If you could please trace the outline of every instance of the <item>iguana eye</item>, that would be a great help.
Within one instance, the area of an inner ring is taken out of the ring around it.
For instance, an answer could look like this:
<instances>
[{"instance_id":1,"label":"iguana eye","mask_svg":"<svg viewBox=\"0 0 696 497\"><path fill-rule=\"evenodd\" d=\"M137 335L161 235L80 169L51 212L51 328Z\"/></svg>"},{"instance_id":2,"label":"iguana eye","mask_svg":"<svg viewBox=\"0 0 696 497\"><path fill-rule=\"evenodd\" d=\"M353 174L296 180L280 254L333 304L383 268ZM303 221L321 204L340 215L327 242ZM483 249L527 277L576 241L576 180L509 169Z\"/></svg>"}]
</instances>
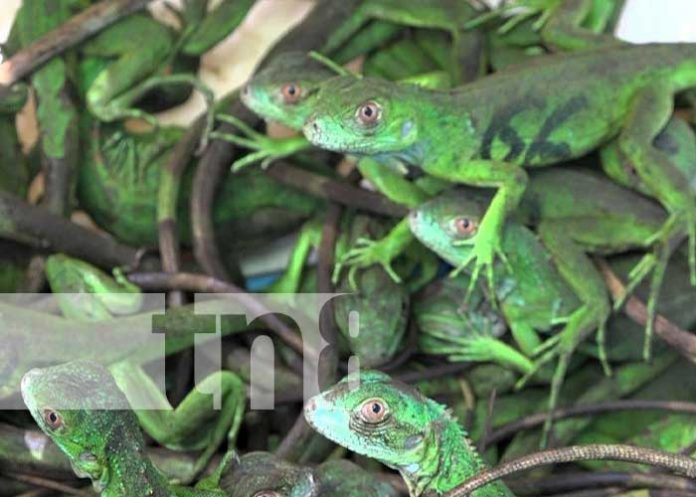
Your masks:
<instances>
[{"instance_id":1,"label":"iguana eye","mask_svg":"<svg viewBox=\"0 0 696 497\"><path fill-rule=\"evenodd\" d=\"M368 101L363 104L358 108L357 113L357 118L362 125L369 126L373 126L380 120L382 111L381 107L376 102L372 101Z\"/></svg>"},{"instance_id":2,"label":"iguana eye","mask_svg":"<svg viewBox=\"0 0 696 497\"><path fill-rule=\"evenodd\" d=\"M42 413L44 421L49 428L53 430L57 430L63 426L63 421L62 417L59 413L52 409L46 408Z\"/></svg>"},{"instance_id":3,"label":"iguana eye","mask_svg":"<svg viewBox=\"0 0 696 497\"><path fill-rule=\"evenodd\" d=\"M478 223L472 219L467 217L462 216L456 218L451 221L452 231L458 236L465 237L469 237L476 233L478 227Z\"/></svg>"},{"instance_id":4,"label":"iguana eye","mask_svg":"<svg viewBox=\"0 0 696 497\"><path fill-rule=\"evenodd\" d=\"M302 90L300 86L293 83L286 83L281 89L281 94L283 98L285 104L293 104L297 103L300 99L302 95Z\"/></svg>"},{"instance_id":5,"label":"iguana eye","mask_svg":"<svg viewBox=\"0 0 696 497\"><path fill-rule=\"evenodd\" d=\"M384 420L388 414L388 407L385 402L380 399L369 399L363 403L360 409L360 415L364 422L371 424L375 424Z\"/></svg>"}]
</instances>

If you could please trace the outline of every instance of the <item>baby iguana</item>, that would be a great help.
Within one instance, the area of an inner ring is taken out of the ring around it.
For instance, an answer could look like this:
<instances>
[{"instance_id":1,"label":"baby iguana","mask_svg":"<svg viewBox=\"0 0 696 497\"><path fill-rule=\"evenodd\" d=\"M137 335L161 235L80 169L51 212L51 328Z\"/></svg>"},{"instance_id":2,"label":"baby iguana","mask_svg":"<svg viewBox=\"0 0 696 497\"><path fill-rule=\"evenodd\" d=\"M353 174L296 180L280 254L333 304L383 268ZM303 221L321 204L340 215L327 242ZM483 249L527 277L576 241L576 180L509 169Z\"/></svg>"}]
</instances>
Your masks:
<instances>
[{"instance_id":1,"label":"baby iguana","mask_svg":"<svg viewBox=\"0 0 696 497\"><path fill-rule=\"evenodd\" d=\"M305 407L305 417L310 425L322 435L354 452L373 458L400 472L406 483L412 497L441 495L487 467L466 438L466 433L443 406L423 396L416 390L391 378L382 372L364 371L348 376L328 390L310 399ZM474 497L509 497L513 495L503 483L498 481L473 492Z\"/></svg>"},{"instance_id":2,"label":"baby iguana","mask_svg":"<svg viewBox=\"0 0 696 497\"><path fill-rule=\"evenodd\" d=\"M264 452L253 452L244 455L230 466L221 480L220 486L228 492L230 497L397 497L397 492L391 486L378 480L373 474L346 460L330 460L314 468L304 467L289 463L272 454Z\"/></svg>"},{"instance_id":3,"label":"baby iguana","mask_svg":"<svg viewBox=\"0 0 696 497\"><path fill-rule=\"evenodd\" d=\"M318 91L323 83L336 74L322 64L302 53L294 53L274 61L257 73L246 85L241 97L244 104L254 112L266 119L277 121L290 128L299 131L313 111ZM412 208L429 198L434 191L438 191L442 188L428 178L412 182L406 180L397 172L382 167L373 160L362 159L357 166L364 178L368 180L392 201ZM227 137L240 144L258 150L242 158L233 166L238 168L258 160L268 160L303 150L308 144L306 139L295 137L283 140L273 139L237 124L250 138ZM385 258L375 257L371 263L359 266L366 267L379 262L395 281L400 281L391 267L394 252L403 250L405 244L400 244L396 249L384 250ZM337 284L343 263L350 263L351 251L340 256L333 281ZM393 232L408 235L408 225L402 222ZM410 83L423 84L424 80L420 78L410 78ZM425 73L425 83L432 83L429 75ZM360 245L369 239L361 238L356 244ZM355 274L354 268L348 277L353 278Z\"/></svg>"},{"instance_id":4,"label":"baby iguana","mask_svg":"<svg viewBox=\"0 0 696 497\"><path fill-rule=\"evenodd\" d=\"M96 491L103 497L226 497L222 491L185 488L170 484L162 474L155 468L145 453L145 443L136 418L129 408L129 403L107 370L95 363L77 361L62 365L29 371L23 378L21 390L24 401L37 424L59 447L68 457L77 476L90 478ZM204 485L214 485L214 479Z\"/></svg>"},{"instance_id":5,"label":"baby iguana","mask_svg":"<svg viewBox=\"0 0 696 497\"><path fill-rule=\"evenodd\" d=\"M175 450L200 450L201 454L195 464L195 473L203 469L225 439L233 445L242 420L246 400L244 385L238 376L227 370L218 371L206 377L174 408L141 365L128 360L123 360L109 366L115 381L133 404L157 405L157 409L137 409L135 413L144 430L162 445ZM130 283L120 271L115 271L115 279L88 263L59 254L48 257L46 267L46 275L51 288L56 295L62 312L71 319L96 321L109 319L114 314L124 314L136 312L142 304L142 295L138 287ZM219 391L221 404L219 409L213 408L210 392Z\"/></svg>"},{"instance_id":6,"label":"baby iguana","mask_svg":"<svg viewBox=\"0 0 696 497\"><path fill-rule=\"evenodd\" d=\"M507 34L531 18L533 31L538 31L543 43L555 50L571 51L622 43L606 31L613 26L623 7L624 0L513 0L502 5L495 10L485 14L469 23L468 26L477 26L482 22L492 18L503 17L502 24L496 29L497 33L503 35Z\"/></svg>"},{"instance_id":7,"label":"baby iguana","mask_svg":"<svg viewBox=\"0 0 696 497\"><path fill-rule=\"evenodd\" d=\"M600 49L546 57L530 65L503 71L451 91L433 91L371 78L338 77L321 85L315 101L313 114L303 128L305 136L315 145L328 150L373 158L387 167L406 163L421 167L427 174L449 181L484 187L496 187L497 191L481 223L476 239L462 242L474 246L460 266L474 264L474 280L484 270L490 287L494 286L493 261L502 251L502 230L505 220L518 205L528 181L525 168L557 164L583 155L613 140L624 158L632 165L650 193L671 213L653 242L663 242L671 238L676 230L689 233L691 274L696 284L696 203L684 177L672 163L653 148L653 141L671 117L674 94L696 86L696 44L654 44ZM362 266L385 260L384 248L369 246L362 249L370 255L359 259Z\"/></svg>"},{"instance_id":8,"label":"baby iguana","mask_svg":"<svg viewBox=\"0 0 696 497\"><path fill-rule=\"evenodd\" d=\"M599 329L600 356L606 364L603 343L603 330L610 311L609 298L603 279L588 257L589 253L611 254L645 246L664 221L665 213L658 205L589 171L569 168L552 168L535 173L521 205L520 214L529 223L537 225L542 246L529 229L512 219L506 223L502 245L508 264L496 266L498 283L495 290L505 316L522 351L528 355L542 354L536 363L539 367L558 355L558 364L552 382L549 404L550 411L556 407L561 386L573 351L593 330ZM450 191L411 213L411 228L415 236L454 266L466 257L471 245L460 245L455 242L477 238L488 200L482 194L463 189ZM541 347L532 346L537 339L534 330L550 327L560 323L565 323L560 332ZM545 308L547 321L530 318ZM554 308L558 313L547 314ZM551 427L547 423L545 435Z\"/></svg>"},{"instance_id":9,"label":"baby iguana","mask_svg":"<svg viewBox=\"0 0 696 497\"><path fill-rule=\"evenodd\" d=\"M453 278L446 277L432 283L413 300L413 316L419 327L418 342L419 351L428 354L446 355L453 362L469 361L474 362L494 362L524 374L532 372L534 368L533 362L523 354L499 339L508 330L504 318L498 310L495 310L478 285L466 300L470 282L467 274L460 274Z\"/></svg>"}]
</instances>

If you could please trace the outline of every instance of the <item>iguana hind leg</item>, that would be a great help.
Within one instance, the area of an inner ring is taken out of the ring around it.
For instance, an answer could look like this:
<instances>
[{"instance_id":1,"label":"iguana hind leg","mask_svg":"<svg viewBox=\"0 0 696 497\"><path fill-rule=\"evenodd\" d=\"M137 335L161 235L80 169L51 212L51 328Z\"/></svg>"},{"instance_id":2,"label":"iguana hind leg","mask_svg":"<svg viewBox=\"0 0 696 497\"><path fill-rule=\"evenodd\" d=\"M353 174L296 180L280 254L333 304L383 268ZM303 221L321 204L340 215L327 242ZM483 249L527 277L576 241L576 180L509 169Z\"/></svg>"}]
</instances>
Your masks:
<instances>
[{"instance_id":1,"label":"iguana hind leg","mask_svg":"<svg viewBox=\"0 0 696 497\"><path fill-rule=\"evenodd\" d=\"M667 81L647 87L636 96L625 122L624 128L617 140L618 150L630 163L651 194L660 201L671 215L662 228L656 235L653 242L664 245L681 230L688 235L689 247L689 264L692 284L696 285L696 200L691 192L687 178L666 156L653 146L654 141L667 124L673 112L673 88Z\"/></svg>"}]
</instances>

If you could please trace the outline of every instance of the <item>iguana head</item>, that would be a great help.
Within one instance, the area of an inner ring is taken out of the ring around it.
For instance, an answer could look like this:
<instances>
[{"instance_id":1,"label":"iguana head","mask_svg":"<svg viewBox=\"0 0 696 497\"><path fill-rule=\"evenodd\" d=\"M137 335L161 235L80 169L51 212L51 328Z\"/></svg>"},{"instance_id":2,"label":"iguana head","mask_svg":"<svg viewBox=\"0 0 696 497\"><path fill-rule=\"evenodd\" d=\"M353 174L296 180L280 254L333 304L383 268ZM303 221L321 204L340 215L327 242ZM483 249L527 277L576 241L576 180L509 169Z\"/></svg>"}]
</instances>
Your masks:
<instances>
[{"instance_id":1,"label":"iguana head","mask_svg":"<svg viewBox=\"0 0 696 497\"><path fill-rule=\"evenodd\" d=\"M344 153L377 155L384 153L407 153L418 137L418 99L414 97L422 90L410 85L401 85L377 78L365 78L359 79L353 76L338 76L321 85L314 106L313 112L303 127L303 132L310 142L321 148Z\"/></svg>"},{"instance_id":2,"label":"iguana head","mask_svg":"<svg viewBox=\"0 0 696 497\"><path fill-rule=\"evenodd\" d=\"M135 417L128 409L128 402L106 369L95 363L84 361L76 361L62 365L32 370L26 373L22 380L21 387L22 396L32 416L40 427L59 447L68 457L76 473L90 478L97 484L108 480L108 467L106 459L106 448L111 434L118 425L122 434L128 433L135 437L142 447L143 443ZM126 442L124 436L120 442Z\"/></svg>"},{"instance_id":3,"label":"iguana head","mask_svg":"<svg viewBox=\"0 0 696 497\"><path fill-rule=\"evenodd\" d=\"M416 238L452 265L459 266L471 249L472 245L455 243L474 239L488 204L487 199L469 189L454 189L444 193L433 200L423 203L409 214L410 229Z\"/></svg>"},{"instance_id":4,"label":"iguana head","mask_svg":"<svg viewBox=\"0 0 696 497\"><path fill-rule=\"evenodd\" d=\"M392 379L384 373L373 371L362 371L348 376L331 388L309 400L304 409L305 419L319 433L354 452L376 459L391 467L402 469L421 463L424 448L432 431L433 421L441 417L444 411L441 407L423 396L416 390Z\"/></svg>"},{"instance_id":5,"label":"iguana head","mask_svg":"<svg viewBox=\"0 0 696 497\"><path fill-rule=\"evenodd\" d=\"M275 59L256 74L246 85L241 95L242 102L253 112L266 119L277 121L293 129L300 130L311 112L320 84L336 74L327 67L311 58L304 52L291 52Z\"/></svg>"},{"instance_id":6,"label":"iguana head","mask_svg":"<svg viewBox=\"0 0 696 497\"><path fill-rule=\"evenodd\" d=\"M319 488L310 469L294 465L266 452L253 452L243 455L230 470L225 472L221 482L221 488L231 497L313 497L319 495Z\"/></svg>"}]
</instances>

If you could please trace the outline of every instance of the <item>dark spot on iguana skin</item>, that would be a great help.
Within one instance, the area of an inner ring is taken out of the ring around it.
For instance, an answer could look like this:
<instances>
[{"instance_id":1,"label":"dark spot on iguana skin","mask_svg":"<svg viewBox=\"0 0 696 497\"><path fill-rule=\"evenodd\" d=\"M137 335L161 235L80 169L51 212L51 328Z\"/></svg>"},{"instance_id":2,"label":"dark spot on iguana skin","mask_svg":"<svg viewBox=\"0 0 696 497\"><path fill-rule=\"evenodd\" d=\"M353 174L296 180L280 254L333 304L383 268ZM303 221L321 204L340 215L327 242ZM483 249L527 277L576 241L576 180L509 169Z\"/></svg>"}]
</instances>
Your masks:
<instances>
[{"instance_id":1,"label":"dark spot on iguana skin","mask_svg":"<svg viewBox=\"0 0 696 497\"><path fill-rule=\"evenodd\" d=\"M572 98L551 112L544 122L533 141L528 146L511 124L512 118L530 108L544 108L544 101L531 97L525 100L520 100L499 110L493 117L484 134L480 151L481 159L492 160L492 147L495 139L498 138L509 146L509 151L502 160L508 162L515 162L527 150L523 163L531 163L536 158L541 158L544 162L565 160L572 158L572 151L567 143L555 143L548 140L551 134L575 114L586 108L588 104L587 99L583 94Z\"/></svg>"},{"instance_id":2,"label":"dark spot on iguana skin","mask_svg":"<svg viewBox=\"0 0 696 497\"><path fill-rule=\"evenodd\" d=\"M510 149L508 153L503 159L505 161L513 161L519 157L525 148L525 143L511 124L513 117L531 107L535 107L542 108L544 104L542 100L531 98L528 100L518 100L507 106L502 107L494 114L488 127L484 133L479 154L482 159L488 160L492 160L492 146L496 137L499 137L502 141L508 145Z\"/></svg>"},{"instance_id":3,"label":"dark spot on iguana skin","mask_svg":"<svg viewBox=\"0 0 696 497\"><path fill-rule=\"evenodd\" d=\"M572 116L587 107L588 103L585 95L578 95L569 100L552 112L545 121L531 145L529 147L524 162L529 163L533 161L535 157L540 156L544 161L555 160L553 161L570 159L572 155L570 148L567 143L554 143L548 141L549 136Z\"/></svg>"},{"instance_id":4,"label":"dark spot on iguana skin","mask_svg":"<svg viewBox=\"0 0 696 497\"><path fill-rule=\"evenodd\" d=\"M653 142L654 147L667 154L672 156L676 156L679 152L679 146L678 142L674 140L673 136L667 132L663 131L657 135Z\"/></svg>"}]
</instances>

